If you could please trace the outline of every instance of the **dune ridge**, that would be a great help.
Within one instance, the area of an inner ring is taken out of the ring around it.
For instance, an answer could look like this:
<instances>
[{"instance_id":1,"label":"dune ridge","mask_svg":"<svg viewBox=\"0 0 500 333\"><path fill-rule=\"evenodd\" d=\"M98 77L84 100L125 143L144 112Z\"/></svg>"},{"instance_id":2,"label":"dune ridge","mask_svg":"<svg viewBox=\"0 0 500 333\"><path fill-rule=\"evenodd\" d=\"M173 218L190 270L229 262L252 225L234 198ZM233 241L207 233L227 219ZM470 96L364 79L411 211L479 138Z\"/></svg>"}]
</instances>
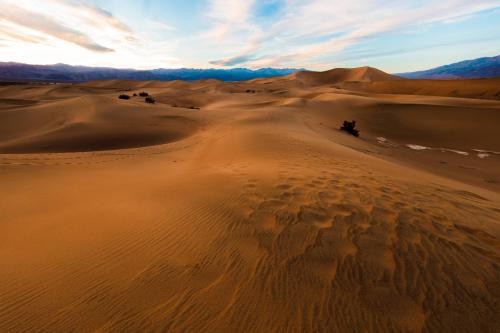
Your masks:
<instances>
[{"instance_id":1,"label":"dune ridge","mask_svg":"<svg viewBox=\"0 0 500 333\"><path fill-rule=\"evenodd\" d=\"M295 73L288 75L289 78L296 80L307 85L315 86L317 85L332 84L348 82L366 82L389 81L400 81L405 79L389 74L375 68L369 67L360 67L358 68L338 68L322 72L308 72L304 71Z\"/></svg>"}]
</instances>

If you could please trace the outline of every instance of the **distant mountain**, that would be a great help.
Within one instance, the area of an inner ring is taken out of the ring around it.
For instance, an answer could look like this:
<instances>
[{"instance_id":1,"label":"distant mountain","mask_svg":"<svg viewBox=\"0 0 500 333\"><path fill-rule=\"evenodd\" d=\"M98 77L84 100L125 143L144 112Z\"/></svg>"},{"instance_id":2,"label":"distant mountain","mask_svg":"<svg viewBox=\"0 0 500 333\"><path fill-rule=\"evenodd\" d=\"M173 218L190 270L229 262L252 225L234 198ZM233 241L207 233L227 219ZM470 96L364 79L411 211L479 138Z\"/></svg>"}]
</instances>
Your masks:
<instances>
[{"instance_id":1,"label":"distant mountain","mask_svg":"<svg viewBox=\"0 0 500 333\"><path fill-rule=\"evenodd\" d=\"M493 57L487 57L464 61L448 65L442 66L429 70L397 74L395 74L406 78L419 79L461 79L484 78L500 77L500 56Z\"/></svg>"},{"instance_id":2,"label":"distant mountain","mask_svg":"<svg viewBox=\"0 0 500 333\"><path fill-rule=\"evenodd\" d=\"M301 69L283 69L265 68L256 70L252 70L243 68L227 69L192 69L188 68L172 69L139 70L129 69L120 69L101 67L72 66L64 64L46 65L33 65L10 62L0 62L0 81L39 81L62 82L79 82L93 80L111 80L115 79L128 80L159 80L163 81L178 80L183 80L216 79L224 81L241 81L253 79L287 75L298 71Z\"/></svg>"}]
</instances>

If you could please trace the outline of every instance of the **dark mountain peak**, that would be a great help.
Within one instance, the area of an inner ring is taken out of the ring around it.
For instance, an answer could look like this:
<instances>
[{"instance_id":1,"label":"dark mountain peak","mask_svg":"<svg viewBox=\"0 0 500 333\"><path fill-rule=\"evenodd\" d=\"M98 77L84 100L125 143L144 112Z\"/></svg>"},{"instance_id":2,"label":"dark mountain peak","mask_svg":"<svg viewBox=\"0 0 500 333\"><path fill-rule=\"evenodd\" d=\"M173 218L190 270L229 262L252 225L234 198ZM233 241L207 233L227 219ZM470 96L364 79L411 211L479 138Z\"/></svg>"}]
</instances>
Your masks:
<instances>
[{"instance_id":1,"label":"dark mountain peak","mask_svg":"<svg viewBox=\"0 0 500 333\"><path fill-rule=\"evenodd\" d=\"M484 57L476 59L462 61L455 63L441 66L427 70L408 73L397 74L397 75L408 78L419 79L464 79L500 77L500 54L499 56L489 57Z\"/></svg>"}]
</instances>

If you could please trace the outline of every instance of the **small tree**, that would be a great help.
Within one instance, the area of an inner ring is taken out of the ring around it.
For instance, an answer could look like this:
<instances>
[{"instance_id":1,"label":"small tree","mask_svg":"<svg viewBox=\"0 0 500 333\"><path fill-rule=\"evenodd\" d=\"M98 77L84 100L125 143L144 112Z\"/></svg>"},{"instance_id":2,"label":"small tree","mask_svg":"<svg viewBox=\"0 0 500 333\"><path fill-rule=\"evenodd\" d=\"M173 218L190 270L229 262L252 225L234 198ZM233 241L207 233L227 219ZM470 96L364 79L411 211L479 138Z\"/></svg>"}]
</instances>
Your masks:
<instances>
[{"instance_id":1,"label":"small tree","mask_svg":"<svg viewBox=\"0 0 500 333\"><path fill-rule=\"evenodd\" d=\"M149 96L145 98L145 102L148 103L153 104L155 103L155 99L153 97Z\"/></svg>"},{"instance_id":2,"label":"small tree","mask_svg":"<svg viewBox=\"0 0 500 333\"><path fill-rule=\"evenodd\" d=\"M356 124L356 120L355 122L354 120L350 122L348 121L344 121L342 127L341 125L340 129L347 132L352 135L356 137L359 137L359 131L355 128Z\"/></svg>"},{"instance_id":3,"label":"small tree","mask_svg":"<svg viewBox=\"0 0 500 333\"><path fill-rule=\"evenodd\" d=\"M138 96L145 97L149 96L150 95L146 92L142 92L138 94L140 95Z\"/></svg>"},{"instance_id":4,"label":"small tree","mask_svg":"<svg viewBox=\"0 0 500 333\"><path fill-rule=\"evenodd\" d=\"M119 99L123 99L126 100L130 99L130 96L126 94L121 94L120 96L119 94Z\"/></svg>"}]
</instances>

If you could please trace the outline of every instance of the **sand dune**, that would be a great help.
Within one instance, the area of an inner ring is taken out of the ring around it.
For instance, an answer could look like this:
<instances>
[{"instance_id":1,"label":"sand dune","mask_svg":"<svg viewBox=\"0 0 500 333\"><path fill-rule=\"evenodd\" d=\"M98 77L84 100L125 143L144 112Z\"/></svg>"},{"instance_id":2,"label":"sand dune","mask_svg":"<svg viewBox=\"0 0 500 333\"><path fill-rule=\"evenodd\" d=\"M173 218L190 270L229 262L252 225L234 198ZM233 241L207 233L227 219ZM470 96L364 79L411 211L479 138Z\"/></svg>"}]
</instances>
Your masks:
<instances>
[{"instance_id":1,"label":"sand dune","mask_svg":"<svg viewBox=\"0 0 500 333\"><path fill-rule=\"evenodd\" d=\"M394 94L431 95L432 96L444 96L468 98L493 99L500 100L500 79L496 78L494 79L481 79L459 80L416 80L396 82L392 81L384 81L376 82L366 85L348 85L344 88L351 89L359 89L359 90L373 93Z\"/></svg>"},{"instance_id":2,"label":"sand dune","mask_svg":"<svg viewBox=\"0 0 500 333\"><path fill-rule=\"evenodd\" d=\"M135 101L117 101L114 93L113 96L85 96L65 99L61 101L50 102L27 108L17 108L2 112L2 121L0 125L0 138L4 140L0 144L0 152L5 153L64 152L77 151L92 151L146 146L176 141L192 134L198 126L196 121L185 116L172 114L169 107L146 106L143 99Z\"/></svg>"},{"instance_id":3,"label":"sand dune","mask_svg":"<svg viewBox=\"0 0 500 333\"><path fill-rule=\"evenodd\" d=\"M298 72L285 77L260 79L254 80L249 82L260 84L277 84L281 83L290 86L298 85L302 88L323 86L327 86L344 90L379 94L421 95L466 98L489 99L500 100L500 78L486 79L452 80L410 80L392 75L371 67L350 68L338 68L323 72Z\"/></svg>"},{"instance_id":4,"label":"sand dune","mask_svg":"<svg viewBox=\"0 0 500 333\"><path fill-rule=\"evenodd\" d=\"M173 82L102 81L73 85L20 85L0 87L0 265L0 332L44 331L295 332L496 332L500 326L498 302L500 297L500 156L500 144L496 134L500 118L500 102L471 85L474 98L456 98L445 81L419 88L423 81L397 80L401 94L369 90L384 85L391 87L392 77L370 68L230 83L215 81ZM337 130L345 119L356 119L362 136L355 138ZM119 101L118 95L146 90L158 100L155 105L146 104L140 97ZM354 81L372 88L347 90L347 85ZM410 145L433 148L417 150Z\"/></svg>"},{"instance_id":5,"label":"sand dune","mask_svg":"<svg viewBox=\"0 0 500 333\"><path fill-rule=\"evenodd\" d=\"M360 67L355 69L347 68L338 68L323 72L300 72L288 75L289 77L307 85L317 85L332 84L350 82L366 82L391 81L402 81L406 79L391 75L372 67Z\"/></svg>"}]
</instances>

